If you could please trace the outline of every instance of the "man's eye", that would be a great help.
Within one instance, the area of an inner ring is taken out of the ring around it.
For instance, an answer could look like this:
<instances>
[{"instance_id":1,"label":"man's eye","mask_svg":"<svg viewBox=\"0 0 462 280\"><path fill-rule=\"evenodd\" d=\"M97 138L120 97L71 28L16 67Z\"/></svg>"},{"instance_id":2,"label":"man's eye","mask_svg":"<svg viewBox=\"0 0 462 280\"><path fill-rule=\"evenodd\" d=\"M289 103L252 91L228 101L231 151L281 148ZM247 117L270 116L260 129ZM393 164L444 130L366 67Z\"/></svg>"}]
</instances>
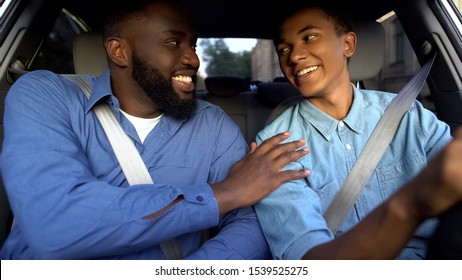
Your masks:
<instances>
[{"instance_id":1,"label":"man's eye","mask_svg":"<svg viewBox=\"0 0 462 280\"><path fill-rule=\"evenodd\" d=\"M171 40L173 41L167 41L167 44L175 46L178 46L179 45L179 41L175 40Z\"/></svg>"},{"instance_id":2,"label":"man's eye","mask_svg":"<svg viewBox=\"0 0 462 280\"><path fill-rule=\"evenodd\" d=\"M277 51L280 56L281 56L289 52L289 47L282 47L277 49L279 50Z\"/></svg>"},{"instance_id":3,"label":"man's eye","mask_svg":"<svg viewBox=\"0 0 462 280\"><path fill-rule=\"evenodd\" d=\"M303 37L303 39L305 42L313 40L316 36L314 35L307 35Z\"/></svg>"}]
</instances>

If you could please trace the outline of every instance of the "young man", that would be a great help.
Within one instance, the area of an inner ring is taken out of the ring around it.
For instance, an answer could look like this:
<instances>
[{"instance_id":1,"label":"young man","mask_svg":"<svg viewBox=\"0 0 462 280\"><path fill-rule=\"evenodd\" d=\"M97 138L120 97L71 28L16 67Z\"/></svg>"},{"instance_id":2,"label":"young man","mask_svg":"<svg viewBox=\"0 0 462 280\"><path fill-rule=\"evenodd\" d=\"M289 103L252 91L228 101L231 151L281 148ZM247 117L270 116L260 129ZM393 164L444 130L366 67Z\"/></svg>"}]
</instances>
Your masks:
<instances>
[{"instance_id":1,"label":"young man","mask_svg":"<svg viewBox=\"0 0 462 280\"><path fill-rule=\"evenodd\" d=\"M281 134L257 148L254 143L246 157L248 148L240 130L222 110L215 106L195 99L195 83L199 62L195 49L197 36L185 11L167 1L125 1L125 6L117 6L105 22L104 41L110 69L98 77L91 77L94 87L88 100L78 86L62 76L46 71L33 72L24 76L13 85L6 100L5 117L5 138L1 159L2 174L16 222L0 254L1 259L164 259L159 243L175 237L184 257L194 259L263 259L269 257L269 251L254 212L252 205L285 182L307 176L308 172L303 170L286 172L281 170L286 164L307 154L308 149L297 149L306 143L302 140L281 145L277 145L288 137L287 133ZM148 168L155 184L129 186L93 108L99 101L108 103L125 132L131 137ZM221 232L201 246L201 231L219 225Z\"/></svg>"},{"instance_id":2,"label":"young man","mask_svg":"<svg viewBox=\"0 0 462 280\"><path fill-rule=\"evenodd\" d=\"M327 227L323 214L331 202L349 173L386 107L393 98L395 94L357 89L350 82L347 64L356 47L356 36L348 19L331 7L316 6L305 8L292 14L283 21L275 42L281 68L285 76L302 94L304 99L287 110L257 136L258 143L283 131L289 130L293 139L304 138L311 149L310 154L287 168L296 170L302 168L312 170L312 175L304 180L296 180L285 184L254 207L274 257L278 259L373 259L394 258L417 259L425 257L426 243L434 228L434 221L421 222L442 212L461 198L462 188L462 130L451 143L450 129L433 114L416 101L404 117L394 138L357 201L338 232L334 233ZM427 163L427 168L412 180Z\"/></svg>"}]
</instances>

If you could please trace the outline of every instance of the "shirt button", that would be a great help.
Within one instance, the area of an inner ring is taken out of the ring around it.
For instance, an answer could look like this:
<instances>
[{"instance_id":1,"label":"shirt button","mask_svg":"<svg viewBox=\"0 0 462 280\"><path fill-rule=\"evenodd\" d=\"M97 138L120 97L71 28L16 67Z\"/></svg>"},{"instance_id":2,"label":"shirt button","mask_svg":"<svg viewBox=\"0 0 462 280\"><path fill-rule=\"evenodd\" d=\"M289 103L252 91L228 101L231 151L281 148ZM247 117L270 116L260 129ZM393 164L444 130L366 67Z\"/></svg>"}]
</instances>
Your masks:
<instances>
[{"instance_id":1,"label":"shirt button","mask_svg":"<svg viewBox=\"0 0 462 280\"><path fill-rule=\"evenodd\" d=\"M345 125L343 121L341 121L338 123L338 127L340 128L343 128Z\"/></svg>"},{"instance_id":2,"label":"shirt button","mask_svg":"<svg viewBox=\"0 0 462 280\"><path fill-rule=\"evenodd\" d=\"M201 196L197 196L196 199L197 201L202 202L203 201L203 197Z\"/></svg>"},{"instance_id":3,"label":"shirt button","mask_svg":"<svg viewBox=\"0 0 462 280\"><path fill-rule=\"evenodd\" d=\"M346 144L345 146L347 150L351 150L352 148L353 147L349 144Z\"/></svg>"}]
</instances>

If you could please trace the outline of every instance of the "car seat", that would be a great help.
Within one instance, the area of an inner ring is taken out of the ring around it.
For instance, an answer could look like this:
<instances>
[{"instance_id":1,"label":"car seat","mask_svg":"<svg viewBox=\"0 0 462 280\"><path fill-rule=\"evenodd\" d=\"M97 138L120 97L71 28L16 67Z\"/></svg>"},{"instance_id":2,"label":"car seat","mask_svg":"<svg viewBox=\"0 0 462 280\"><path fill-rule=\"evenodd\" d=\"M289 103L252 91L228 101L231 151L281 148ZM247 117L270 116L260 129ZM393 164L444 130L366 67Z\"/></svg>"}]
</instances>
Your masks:
<instances>
[{"instance_id":1,"label":"car seat","mask_svg":"<svg viewBox=\"0 0 462 280\"><path fill-rule=\"evenodd\" d=\"M206 77L204 82L207 90L207 92L203 97L203 99L221 107L241 129L243 134L247 135L247 108L246 96L240 93L246 91L244 78L235 76L214 76L212 77Z\"/></svg>"},{"instance_id":2,"label":"car seat","mask_svg":"<svg viewBox=\"0 0 462 280\"><path fill-rule=\"evenodd\" d=\"M249 144L254 141L257 134L260 130L264 128L265 122L273 109L281 102L286 99L295 95L299 95L297 90L287 83L277 82L281 87L275 91L271 84L273 83L260 83L257 87L257 91L247 88L245 81L242 77L230 76L214 76L205 78L205 83L207 91L204 95L203 99L221 107L240 128L246 140ZM270 87L274 90L265 90Z\"/></svg>"}]
</instances>

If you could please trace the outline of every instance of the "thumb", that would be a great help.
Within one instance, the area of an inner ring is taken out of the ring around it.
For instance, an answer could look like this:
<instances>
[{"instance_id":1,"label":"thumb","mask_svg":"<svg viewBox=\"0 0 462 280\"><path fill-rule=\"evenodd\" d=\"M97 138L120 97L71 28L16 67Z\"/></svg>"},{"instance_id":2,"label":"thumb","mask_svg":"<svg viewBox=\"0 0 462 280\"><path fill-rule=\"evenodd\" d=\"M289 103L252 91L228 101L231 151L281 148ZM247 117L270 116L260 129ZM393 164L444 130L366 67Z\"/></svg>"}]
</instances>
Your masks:
<instances>
[{"instance_id":1,"label":"thumb","mask_svg":"<svg viewBox=\"0 0 462 280\"><path fill-rule=\"evenodd\" d=\"M257 147L257 146L256 142L252 142L250 146L249 151L248 153L250 154L254 152L255 152L255 151Z\"/></svg>"}]
</instances>

